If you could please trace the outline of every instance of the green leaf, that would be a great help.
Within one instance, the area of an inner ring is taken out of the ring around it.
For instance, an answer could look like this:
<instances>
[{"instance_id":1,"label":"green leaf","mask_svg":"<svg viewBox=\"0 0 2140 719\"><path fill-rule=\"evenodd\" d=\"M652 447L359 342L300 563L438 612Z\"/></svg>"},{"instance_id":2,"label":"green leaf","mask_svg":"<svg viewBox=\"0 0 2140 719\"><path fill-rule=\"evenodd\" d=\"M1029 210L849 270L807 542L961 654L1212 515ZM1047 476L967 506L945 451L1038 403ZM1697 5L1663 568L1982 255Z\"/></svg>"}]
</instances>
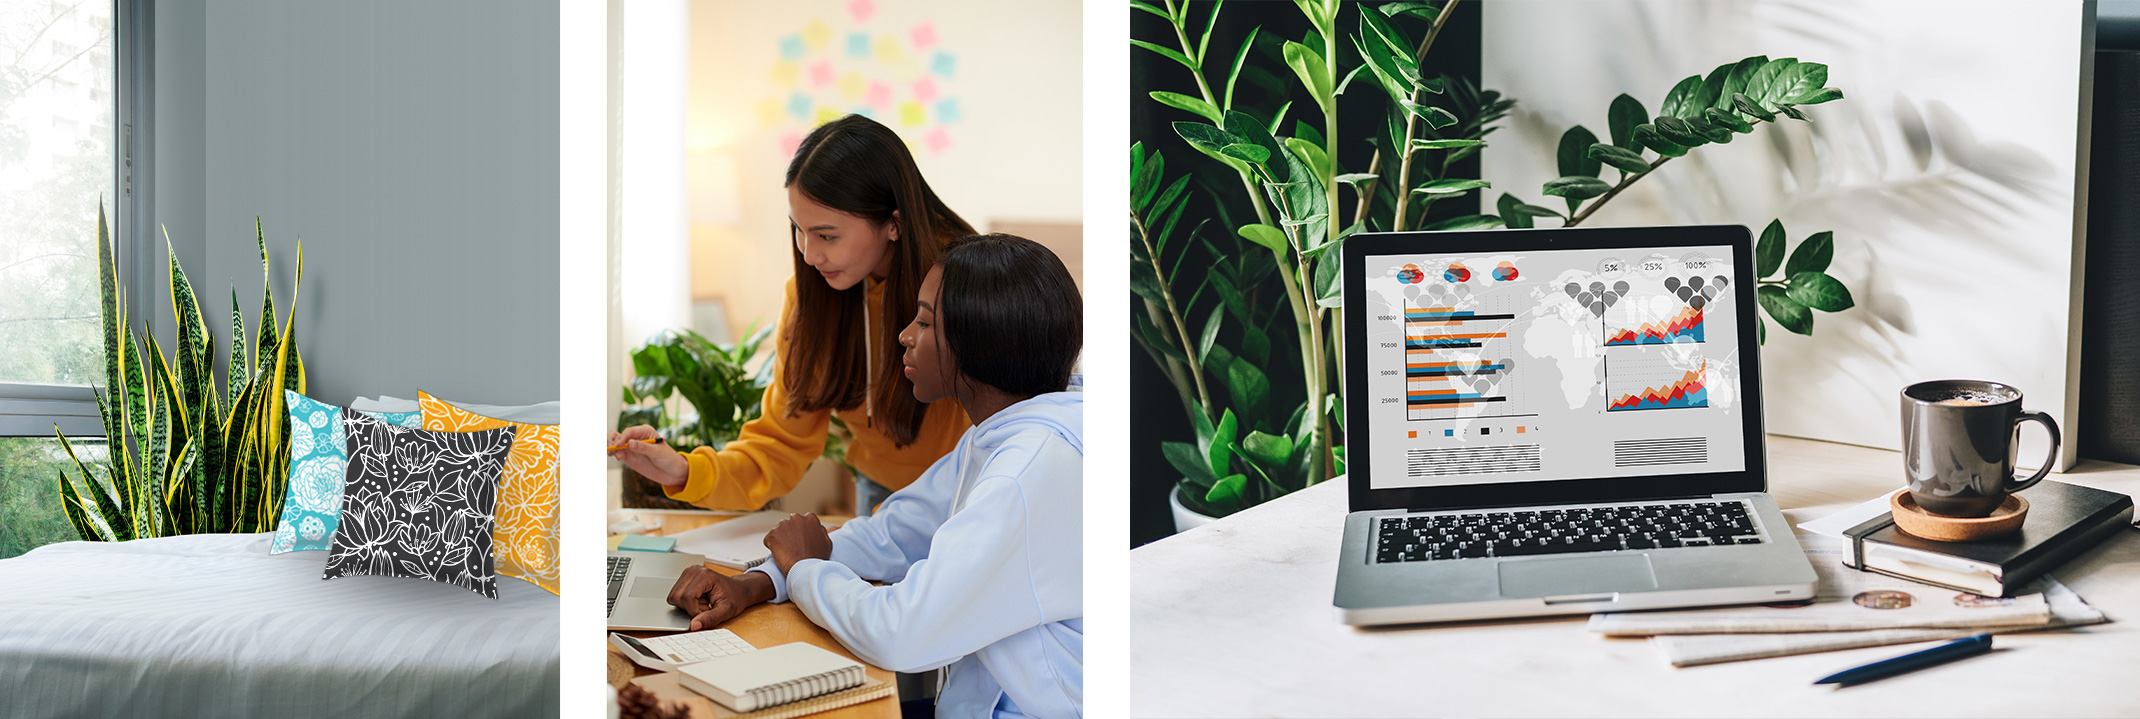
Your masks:
<instances>
[{"instance_id":1,"label":"green leaf","mask_svg":"<svg viewBox=\"0 0 2140 719\"><path fill-rule=\"evenodd\" d=\"M1133 46L1145 48L1175 61L1192 71L1197 70L1197 65L1180 52L1163 46L1148 42L1133 39L1129 41Z\"/></svg>"},{"instance_id":2,"label":"green leaf","mask_svg":"<svg viewBox=\"0 0 2140 719\"><path fill-rule=\"evenodd\" d=\"M1734 65L1725 80L1719 94L1711 104L1711 109L1715 109L1728 111L1732 109L1732 100L1733 96L1744 92L1747 83L1760 68L1768 64L1767 56L1754 56L1743 59Z\"/></svg>"},{"instance_id":3,"label":"green leaf","mask_svg":"<svg viewBox=\"0 0 2140 719\"><path fill-rule=\"evenodd\" d=\"M1339 307L1342 303L1342 287L1340 271L1341 262L1336 257L1318 258L1313 268L1312 287L1318 307ZM1333 242L1325 247L1336 247L1342 244Z\"/></svg>"},{"instance_id":4,"label":"green leaf","mask_svg":"<svg viewBox=\"0 0 2140 719\"><path fill-rule=\"evenodd\" d=\"M1635 128L1634 139L1641 145L1665 157L1677 157L1684 156L1691 148L1667 139L1659 132L1654 124L1644 124Z\"/></svg>"},{"instance_id":5,"label":"green leaf","mask_svg":"<svg viewBox=\"0 0 2140 719\"><path fill-rule=\"evenodd\" d=\"M1194 445L1184 442L1167 441L1161 443L1162 453L1173 468L1187 478L1200 486L1208 486L1217 478L1212 474L1203 453Z\"/></svg>"},{"instance_id":6,"label":"green leaf","mask_svg":"<svg viewBox=\"0 0 2140 719\"><path fill-rule=\"evenodd\" d=\"M1292 455L1294 444L1290 437L1266 434L1260 431L1252 431L1240 444L1241 449L1252 459L1269 466L1282 466Z\"/></svg>"},{"instance_id":7,"label":"green leaf","mask_svg":"<svg viewBox=\"0 0 2140 719\"><path fill-rule=\"evenodd\" d=\"M1315 174L1318 178L1331 176L1334 172L1334 167L1322 148L1307 140L1297 137L1287 139L1282 143L1286 149L1290 150L1304 162Z\"/></svg>"},{"instance_id":8,"label":"green leaf","mask_svg":"<svg viewBox=\"0 0 2140 719\"><path fill-rule=\"evenodd\" d=\"M1787 330L1802 335L1811 335L1814 319L1812 313L1804 305L1790 297L1783 287L1772 285L1766 285L1757 288L1757 301L1767 314Z\"/></svg>"},{"instance_id":9,"label":"green leaf","mask_svg":"<svg viewBox=\"0 0 2140 719\"><path fill-rule=\"evenodd\" d=\"M1822 272L1807 271L1790 275L1788 290L1789 298L1809 308L1827 312L1839 312L1854 307L1854 301L1848 289L1841 282Z\"/></svg>"},{"instance_id":10,"label":"green leaf","mask_svg":"<svg viewBox=\"0 0 2140 719\"><path fill-rule=\"evenodd\" d=\"M1733 97L1733 105L1737 111L1766 121L1773 122L1775 118L1774 114L1762 107L1746 95L1736 93Z\"/></svg>"},{"instance_id":11,"label":"green leaf","mask_svg":"<svg viewBox=\"0 0 2140 719\"><path fill-rule=\"evenodd\" d=\"M1230 109L1234 95L1235 84L1241 73L1247 55L1260 31L1260 26L1251 28L1251 32L1238 49L1226 79L1224 94L1222 100L1225 109Z\"/></svg>"},{"instance_id":12,"label":"green leaf","mask_svg":"<svg viewBox=\"0 0 2140 719\"><path fill-rule=\"evenodd\" d=\"M1264 170L1280 181L1292 180L1290 163L1277 161L1282 152L1282 146L1270 133L1266 125L1248 114L1240 111L1227 111L1222 131L1235 138L1234 142L1255 144L1269 151L1271 159L1263 163Z\"/></svg>"},{"instance_id":13,"label":"green leaf","mask_svg":"<svg viewBox=\"0 0 2140 719\"><path fill-rule=\"evenodd\" d=\"M1761 319L1757 315L1757 344L1765 346L1766 325L1768 321Z\"/></svg>"},{"instance_id":14,"label":"green leaf","mask_svg":"<svg viewBox=\"0 0 2140 719\"><path fill-rule=\"evenodd\" d=\"M1222 154L1254 164L1262 164L1269 159L1270 154L1267 149L1258 145L1246 143L1237 143L1224 146L1219 150Z\"/></svg>"},{"instance_id":15,"label":"green leaf","mask_svg":"<svg viewBox=\"0 0 2140 719\"><path fill-rule=\"evenodd\" d=\"M1564 197L1570 200L1577 201L1601 195L1610 190L1611 186L1595 177L1573 176L1565 176L1545 183L1542 192L1547 195Z\"/></svg>"},{"instance_id":16,"label":"green leaf","mask_svg":"<svg viewBox=\"0 0 2140 719\"><path fill-rule=\"evenodd\" d=\"M1159 7L1143 0L1131 0L1131 6L1135 9L1141 10L1158 16L1171 22L1175 19Z\"/></svg>"},{"instance_id":17,"label":"green leaf","mask_svg":"<svg viewBox=\"0 0 2140 719\"><path fill-rule=\"evenodd\" d=\"M1725 64L1717 67L1703 80L1700 88L1676 116L1688 119L1698 118L1701 112L1716 105L1720 97L1729 97L1723 94L1725 83L1735 64Z\"/></svg>"},{"instance_id":18,"label":"green leaf","mask_svg":"<svg viewBox=\"0 0 2140 719\"><path fill-rule=\"evenodd\" d=\"M1451 195L1460 194L1471 189L1486 188L1491 186L1489 181L1469 179L1443 179L1429 182L1413 188L1412 194L1437 195Z\"/></svg>"},{"instance_id":19,"label":"green leaf","mask_svg":"<svg viewBox=\"0 0 2140 719\"><path fill-rule=\"evenodd\" d=\"M1428 150L1451 149L1485 145L1484 141L1472 139L1414 139L1411 145L1412 150Z\"/></svg>"},{"instance_id":20,"label":"green leaf","mask_svg":"<svg viewBox=\"0 0 2140 719\"><path fill-rule=\"evenodd\" d=\"M1790 104L1782 104L1777 109L1785 115L1797 120L1804 121L1809 120L1803 113Z\"/></svg>"},{"instance_id":21,"label":"green leaf","mask_svg":"<svg viewBox=\"0 0 2140 719\"><path fill-rule=\"evenodd\" d=\"M1785 267L1785 275L1794 276L1804 272L1821 272L1828 268L1832 260L1833 252L1833 231L1825 231L1814 234L1803 241L1791 255Z\"/></svg>"},{"instance_id":22,"label":"green leaf","mask_svg":"<svg viewBox=\"0 0 2140 719\"><path fill-rule=\"evenodd\" d=\"M1209 119L1215 123L1222 122L1223 116L1219 109L1203 99L1172 92L1160 91L1153 91L1148 94L1153 99L1166 105L1191 112Z\"/></svg>"},{"instance_id":23,"label":"green leaf","mask_svg":"<svg viewBox=\"0 0 2140 719\"><path fill-rule=\"evenodd\" d=\"M1203 363L1209 356L1215 344L1217 336L1223 325L1224 309L1223 305L1214 304L1203 326L1195 358L1199 364Z\"/></svg>"},{"instance_id":24,"label":"green leaf","mask_svg":"<svg viewBox=\"0 0 2140 719\"><path fill-rule=\"evenodd\" d=\"M1632 151L1639 151L1640 147L1634 139L1634 131L1637 126L1647 123L1649 116L1639 100L1623 92L1613 100L1608 111L1608 123L1613 145Z\"/></svg>"},{"instance_id":25,"label":"green leaf","mask_svg":"<svg viewBox=\"0 0 2140 719\"><path fill-rule=\"evenodd\" d=\"M1684 79L1669 91L1659 110L1660 116L1683 117L1694 98L1700 91L1703 81L1702 76L1694 75Z\"/></svg>"},{"instance_id":26,"label":"green leaf","mask_svg":"<svg viewBox=\"0 0 2140 719\"><path fill-rule=\"evenodd\" d=\"M1709 143L1708 139L1696 131L1687 120L1677 117L1658 117L1654 124L1657 132L1665 139L1676 144L1690 149Z\"/></svg>"},{"instance_id":27,"label":"green leaf","mask_svg":"<svg viewBox=\"0 0 2140 719\"><path fill-rule=\"evenodd\" d=\"M1585 127L1577 125L1564 132L1559 141L1557 156L1558 173L1562 176L1578 176L1597 177L1601 168L1601 162L1588 156L1587 149L1598 141L1595 135Z\"/></svg>"},{"instance_id":28,"label":"green leaf","mask_svg":"<svg viewBox=\"0 0 2140 719\"><path fill-rule=\"evenodd\" d=\"M1811 97L1819 93L1825 85L1828 78L1828 67L1820 63L1800 62L1777 77L1775 84L1770 87L1770 94L1779 103L1804 104L1800 98Z\"/></svg>"},{"instance_id":29,"label":"green leaf","mask_svg":"<svg viewBox=\"0 0 2140 719\"><path fill-rule=\"evenodd\" d=\"M1401 104L1410 113L1417 116L1431 128L1436 130L1457 124L1459 119L1444 109L1432 106L1413 103L1406 101Z\"/></svg>"},{"instance_id":30,"label":"green leaf","mask_svg":"<svg viewBox=\"0 0 2140 719\"><path fill-rule=\"evenodd\" d=\"M1775 273L1781 266L1784 258L1785 230L1779 219L1775 219L1763 230L1755 246L1756 278L1765 278Z\"/></svg>"},{"instance_id":31,"label":"green leaf","mask_svg":"<svg viewBox=\"0 0 2140 719\"><path fill-rule=\"evenodd\" d=\"M1205 123L1183 121L1171 123L1177 133L1195 149L1218 160L1239 172L1248 173L1250 164L1238 158L1224 154L1221 149L1229 145L1245 143L1245 139Z\"/></svg>"},{"instance_id":32,"label":"green leaf","mask_svg":"<svg viewBox=\"0 0 2140 719\"><path fill-rule=\"evenodd\" d=\"M1393 33L1385 21L1373 13L1361 13L1360 32L1352 38L1354 46L1363 60L1363 66L1369 70L1385 93L1394 102L1409 101L1418 72L1416 66L1410 63L1410 50L1393 51L1380 29Z\"/></svg>"},{"instance_id":33,"label":"green leaf","mask_svg":"<svg viewBox=\"0 0 2140 719\"><path fill-rule=\"evenodd\" d=\"M1753 132L1752 124L1740 117L1736 112L1711 108L1704 111L1703 118L1713 125L1737 133L1744 134Z\"/></svg>"},{"instance_id":34,"label":"green leaf","mask_svg":"<svg viewBox=\"0 0 2140 719\"><path fill-rule=\"evenodd\" d=\"M1356 186L1364 182L1378 180L1380 176L1370 173L1347 173L1335 177L1334 180L1341 183L1354 185Z\"/></svg>"},{"instance_id":35,"label":"green leaf","mask_svg":"<svg viewBox=\"0 0 2140 719\"><path fill-rule=\"evenodd\" d=\"M1298 42L1286 41L1282 53L1287 65L1292 68L1323 112L1327 114L1335 112L1335 99L1333 79L1324 64L1324 58L1312 48Z\"/></svg>"},{"instance_id":36,"label":"green leaf","mask_svg":"<svg viewBox=\"0 0 2140 719\"><path fill-rule=\"evenodd\" d=\"M1622 171L1627 175L1637 175L1645 173L1651 169L1649 163L1636 151L1601 143L1593 143L1588 150L1589 156Z\"/></svg>"},{"instance_id":37,"label":"green leaf","mask_svg":"<svg viewBox=\"0 0 2140 719\"><path fill-rule=\"evenodd\" d=\"M1780 98L1774 94L1779 79L1799 62L1794 58L1781 58L1772 61L1755 71L1749 78L1743 91L1754 104L1764 109L1773 108Z\"/></svg>"},{"instance_id":38,"label":"green leaf","mask_svg":"<svg viewBox=\"0 0 2140 719\"><path fill-rule=\"evenodd\" d=\"M1439 15L1441 8L1434 3L1422 2L1396 2L1380 5L1374 7L1386 16L1395 17L1401 14L1418 16L1431 20Z\"/></svg>"},{"instance_id":39,"label":"green leaf","mask_svg":"<svg viewBox=\"0 0 2140 719\"><path fill-rule=\"evenodd\" d=\"M1205 497L1206 501L1221 508L1237 506L1241 501L1248 479L1245 474L1233 474L1216 481Z\"/></svg>"},{"instance_id":40,"label":"green leaf","mask_svg":"<svg viewBox=\"0 0 2140 719\"><path fill-rule=\"evenodd\" d=\"M1451 218L1420 228L1427 231L1445 231L1495 229L1502 228L1504 224L1503 218L1493 215L1483 215L1475 214Z\"/></svg>"},{"instance_id":41,"label":"green leaf","mask_svg":"<svg viewBox=\"0 0 2140 719\"><path fill-rule=\"evenodd\" d=\"M1212 435L1207 445L1202 448L1206 458L1211 475L1216 477L1230 474L1231 446L1236 440L1238 431L1238 421L1231 408L1224 409L1220 422L1214 426Z\"/></svg>"},{"instance_id":42,"label":"green leaf","mask_svg":"<svg viewBox=\"0 0 2140 719\"><path fill-rule=\"evenodd\" d=\"M1843 92L1836 88L1824 88L1792 100L1796 105L1808 105L1819 104L1843 98Z\"/></svg>"},{"instance_id":43,"label":"green leaf","mask_svg":"<svg viewBox=\"0 0 2140 719\"><path fill-rule=\"evenodd\" d=\"M1243 226L1237 230L1238 235L1243 238L1274 251L1285 251L1291 245L1283 231L1279 228L1261 224Z\"/></svg>"},{"instance_id":44,"label":"green leaf","mask_svg":"<svg viewBox=\"0 0 2140 719\"><path fill-rule=\"evenodd\" d=\"M1511 193L1503 193L1497 202L1497 208L1501 220L1505 227L1512 229L1533 228L1533 216L1519 211L1515 209L1525 204Z\"/></svg>"},{"instance_id":45,"label":"green leaf","mask_svg":"<svg viewBox=\"0 0 2140 719\"><path fill-rule=\"evenodd\" d=\"M1684 120L1689 128L1698 136L1711 143L1726 144L1733 140L1734 134L1726 127L1715 124L1704 117L1697 117ZM1703 113L1712 112L1714 108L1702 110Z\"/></svg>"}]
</instances>

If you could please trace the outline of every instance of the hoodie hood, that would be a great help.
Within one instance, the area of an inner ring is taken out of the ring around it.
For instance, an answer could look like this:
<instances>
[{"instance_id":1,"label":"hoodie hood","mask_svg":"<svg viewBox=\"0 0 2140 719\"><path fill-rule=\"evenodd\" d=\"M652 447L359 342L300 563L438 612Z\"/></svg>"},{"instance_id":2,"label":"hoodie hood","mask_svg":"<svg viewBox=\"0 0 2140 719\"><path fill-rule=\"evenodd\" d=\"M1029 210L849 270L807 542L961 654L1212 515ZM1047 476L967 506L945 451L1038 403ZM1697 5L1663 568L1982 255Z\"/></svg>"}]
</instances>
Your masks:
<instances>
[{"instance_id":1,"label":"hoodie hood","mask_svg":"<svg viewBox=\"0 0 2140 719\"><path fill-rule=\"evenodd\" d=\"M1009 406L972 429L974 448L985 451L992 450L1011 438L1032 429L1043 429L1059 436L1082 455L1082 375L1073 375L1065 391L1042 394Z\"/></svg>"}]
</instances>

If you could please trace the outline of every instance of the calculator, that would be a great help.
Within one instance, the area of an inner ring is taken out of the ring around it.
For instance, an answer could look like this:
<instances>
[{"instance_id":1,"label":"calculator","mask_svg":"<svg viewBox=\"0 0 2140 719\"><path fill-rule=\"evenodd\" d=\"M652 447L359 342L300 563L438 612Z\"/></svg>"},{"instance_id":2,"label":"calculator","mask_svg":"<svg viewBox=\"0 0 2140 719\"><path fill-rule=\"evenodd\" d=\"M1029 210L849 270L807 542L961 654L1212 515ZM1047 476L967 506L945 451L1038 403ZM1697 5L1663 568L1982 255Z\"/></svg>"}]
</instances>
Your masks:
<instances>
[{"instance_id":1,"label":"calculator","mask_svg":"<svg viewBox=\"0 0 2140 719\"><path fill-rule=\"evenodd\" d=\"M642 639L613 632L609 634L611 643L620 649L627 658L642 666L661 671L672 671L681 666L720 657L754 651L758 649L725 628Z\"/></svg>"}]
</instances>

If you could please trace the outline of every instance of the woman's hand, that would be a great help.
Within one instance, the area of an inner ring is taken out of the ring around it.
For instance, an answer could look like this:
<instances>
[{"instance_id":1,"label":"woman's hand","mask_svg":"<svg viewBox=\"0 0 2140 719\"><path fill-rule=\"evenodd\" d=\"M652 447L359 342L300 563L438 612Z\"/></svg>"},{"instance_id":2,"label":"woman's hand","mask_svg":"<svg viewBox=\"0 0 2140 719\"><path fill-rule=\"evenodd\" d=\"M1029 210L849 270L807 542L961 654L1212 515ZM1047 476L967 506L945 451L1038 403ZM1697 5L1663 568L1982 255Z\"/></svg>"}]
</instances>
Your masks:
<instances>
[{"instance_id":1,"label":"woman's hand","mask_svg":"<svg viewBox=\"0 0 2140 719\"><path fill-rule=\"evenodd\" d=\"M681 488L687 484L689 475L689 463L682 455L660 440L659 434L649 425L639 425L609 434L608 446L614 448L608 454L640 474L667 488L674 489Z\"/></svg>"},{"instance_id":2,"label":"woman's hand","mask_svg":"<svg viewBox=\"0 0 2140 719\"><path fill-rule=\"evenodd\" d=\"M771 579L761 573L749 572L733 577L714 572L701 564L686 569L673 586L667 602L693 617L689 626L690 632L711 629L733 618L747 608L770 600L773 595Z\"/></svg>"},{"instance_id":3,"label":"woman's hand","mask_svg":"<svg viewBox=\"0 0 2140 719\"><path fill-rule=\"evenodd\" d=\"M766 535L763 543L771 551L772 560L785 576L794 564L804 559L813 559L829 560L832 547L828 534L814 513L791 514Z\"/></svg>"}]
</instances>

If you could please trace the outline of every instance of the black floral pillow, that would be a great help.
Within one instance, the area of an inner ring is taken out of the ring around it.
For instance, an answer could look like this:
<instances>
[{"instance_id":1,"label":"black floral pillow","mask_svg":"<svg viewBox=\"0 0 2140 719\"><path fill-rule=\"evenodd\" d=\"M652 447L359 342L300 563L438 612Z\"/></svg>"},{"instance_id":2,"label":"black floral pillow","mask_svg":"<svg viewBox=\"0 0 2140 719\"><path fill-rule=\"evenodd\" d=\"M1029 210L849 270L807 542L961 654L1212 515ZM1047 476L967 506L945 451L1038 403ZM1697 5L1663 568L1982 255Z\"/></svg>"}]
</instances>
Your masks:
<instances>
[{"instance_id":1,"label":"black floral pillow","mask_svg":"<svg viewBox=\"0 0 2140 719\"><path fill-rule=\"evenodd\" d=\"M343 425L347 457L344 500L322 579L353 575L377 575L427 579L463 587L493 599L497 597L492 540L495 507L500 477L511 449L515 430L511 427L472 432L429 431L393 425L359 413L347 413Z\"/></svg>"}]
</instances>

